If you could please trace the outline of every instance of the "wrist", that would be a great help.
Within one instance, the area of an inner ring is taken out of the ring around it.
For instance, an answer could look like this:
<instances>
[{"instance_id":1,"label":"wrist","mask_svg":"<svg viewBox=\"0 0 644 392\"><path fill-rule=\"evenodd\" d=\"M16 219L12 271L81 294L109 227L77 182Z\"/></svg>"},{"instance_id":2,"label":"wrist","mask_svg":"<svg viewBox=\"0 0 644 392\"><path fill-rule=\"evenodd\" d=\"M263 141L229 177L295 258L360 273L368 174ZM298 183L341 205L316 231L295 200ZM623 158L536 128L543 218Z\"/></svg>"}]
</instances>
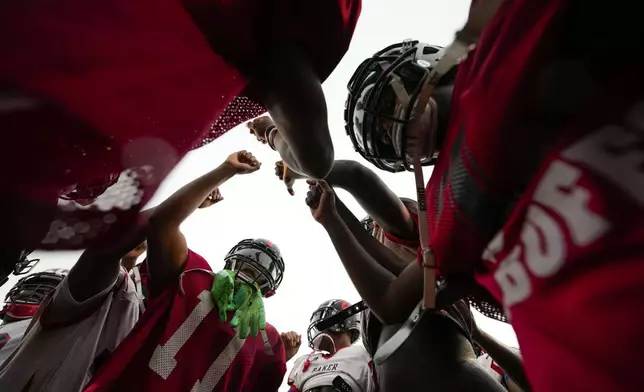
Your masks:
<instances>
[{"instance_id":1,"label":"wrist","mask_svg":"<svg viewBox=\"0 0 644 392\"><path fill-rule=\"evenodd\" d=\"M220 170L229 178L237 174L237 169L231 164L227 161L225 161L217 168Z\"/></svg>"},{"instance_id":2,"label":"wrist","mask_svg":"<svg viewBox=\"0 0 644 392\"><path fill-rule=\"evenodd\" d=\"M278 130L276 126L272 124L266 132L266 140L268 145L275 151L276 151L276 146L275 148L274 140Z\"/></svg>"},{"instance_id":3,"label":"wrist","mask_svg":"<svg viewBox=\"0 0 644 392\"><path fill-rule=\"evenodd\" d=\"M324 228L328 231L333 231L337 228L339 224L343 224L343 222L341 218L336 210L332 211L334 212L330 212L323 217L320 221L320 222Z\"/></svg>"}]
</instances>

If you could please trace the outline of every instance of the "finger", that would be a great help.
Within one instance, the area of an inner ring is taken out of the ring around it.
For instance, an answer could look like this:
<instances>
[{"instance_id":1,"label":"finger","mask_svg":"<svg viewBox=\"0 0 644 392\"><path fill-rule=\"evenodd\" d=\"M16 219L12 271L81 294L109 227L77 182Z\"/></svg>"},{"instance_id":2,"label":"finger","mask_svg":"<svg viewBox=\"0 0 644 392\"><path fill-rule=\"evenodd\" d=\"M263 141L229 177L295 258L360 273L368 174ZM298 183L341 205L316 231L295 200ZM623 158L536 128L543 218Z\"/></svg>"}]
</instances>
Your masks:
<instances>
[{"instance_id":1,"label":"finger","mask_svg":"<svg viewBox=\"0 0 644 392\"><path fill-rule=\"evenodd\" d=\"M318 180L317 183L323 192L332 192L332 189L328 183L324 180Z\"/></svg>"},{"instance_id":2,"label":"finger","mask_svg":"<svg viewBox=\"0 0 644 392\"><path fill-rule=\"evenodd\" d=\"M306 182L309 186L315 186L317 184L317 180L315 180L307 179Z\"/></svg>"},{"instance_id":3,"label":"finger","mask_svg":"<svg viewBox=\"0 0 644 392\"><path fill-rule=\"evenodd\" d=\"M293 189L292 186L287 186L287 188L286 188L288 193L292 196L296 195L295 194Z\"/></svg>"},{"instance_id":4,"label":"finger","mask_svg":"<svg viewBox=\"0 0 644 392\"><path fill-rule=\"evenodd\" d=\"M313 209L317 208L318 205L317 200L312 191L308 191L307 194L305 201L308 207L312 209Z\"/></svg>"}]
</instances>

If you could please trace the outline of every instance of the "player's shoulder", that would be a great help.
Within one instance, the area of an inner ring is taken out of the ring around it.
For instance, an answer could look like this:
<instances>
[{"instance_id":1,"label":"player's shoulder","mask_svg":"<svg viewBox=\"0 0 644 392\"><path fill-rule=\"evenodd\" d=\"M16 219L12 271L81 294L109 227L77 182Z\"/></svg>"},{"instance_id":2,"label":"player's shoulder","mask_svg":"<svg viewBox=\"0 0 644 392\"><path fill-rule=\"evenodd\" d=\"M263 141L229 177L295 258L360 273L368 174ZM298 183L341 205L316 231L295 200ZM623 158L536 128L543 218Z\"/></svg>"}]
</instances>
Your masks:
<instances>
[{"instance_id":1,"label":"player's shoulder","mask_svg":"<svg viewBox=\"0 0 644 392\"><path fill-rule=\"evenodd\" d=\"M357 357L363 357L368 360L370 360L370 355L366 348L361 344L354 344L340 351L339 352L339 353L343 353L348 356Z\"/></svg>"},{"instance_id":2,"label":"player's shoulder","mask_svg":"<svg viewBox=\"0 0 644 392\"><path fill-rule=\"evenodd\" d=\"M188 249L188 261L186 264L186 269L191 268L201 268L206 270L211 271L210 265L205 258L196 252L191 249Z\"/></svg>"},{"instance_id":3,"label":"player's shoulder","mask_svg":"<svg viewBox=\"0 0 644 392\"><path fill-rule=\"evenodd\" d=\"M274 342L279 339L281 340L280 334L276 327L271 324L267 322L266 321L265 332L268 337L269 341Z\"/></svg>"}]
</instances>

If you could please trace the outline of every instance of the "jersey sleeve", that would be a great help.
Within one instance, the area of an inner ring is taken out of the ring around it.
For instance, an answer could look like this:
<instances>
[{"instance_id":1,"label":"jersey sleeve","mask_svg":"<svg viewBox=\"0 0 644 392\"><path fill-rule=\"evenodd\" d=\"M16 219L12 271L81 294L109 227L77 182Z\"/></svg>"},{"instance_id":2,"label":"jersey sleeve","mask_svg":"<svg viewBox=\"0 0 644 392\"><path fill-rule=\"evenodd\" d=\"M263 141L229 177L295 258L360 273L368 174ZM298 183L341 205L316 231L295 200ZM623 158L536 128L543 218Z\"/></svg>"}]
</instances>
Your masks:
<instances>
[{"instance_id":1,"label":"jersey sleeve","mask_svg":"<svg viewBox=\"0 0 644 392\"><path fill-rule=\"evenodd\" d=\"M411 217L414 222L415 226L414 233L414 239L410 240L411 239L404 239L386 231L383 231L386 238L390 241L397 244L412 248L416 248L420 246L420 241L418 227L418 214L410 209L408 208Z\"/></svg>"},{"instance_id":2,"label":"jersey sleeve","mask_svg":"<svg viewBox=\"0 0 644 392\"><path fill-rule=\"evenodd\" d=\"M41 320L44 328L53 328L68 325L79 321L90 315L100 307L108 294L113 290L116 284L132 284L130 277L121 270L112 283L104 289L90 298L80 302L75 299L69 289L68 274L63 280L57 288L50 303L44 311ZM126 279L131 281L125 282Z\"/></svg>"},{"instance_id":3,"label":"jersey sleeve","mask_svg":"<svg viewBox=\"0 0 644 392\"><path fill-rule=\"evenodd\" d=\"M302 369L304 363L307 357L308 356L300 356L295 360L292 368L287 380L287 384L290 386L292 390L298 391L298 376Z\"/></svg>"}]
</instances>

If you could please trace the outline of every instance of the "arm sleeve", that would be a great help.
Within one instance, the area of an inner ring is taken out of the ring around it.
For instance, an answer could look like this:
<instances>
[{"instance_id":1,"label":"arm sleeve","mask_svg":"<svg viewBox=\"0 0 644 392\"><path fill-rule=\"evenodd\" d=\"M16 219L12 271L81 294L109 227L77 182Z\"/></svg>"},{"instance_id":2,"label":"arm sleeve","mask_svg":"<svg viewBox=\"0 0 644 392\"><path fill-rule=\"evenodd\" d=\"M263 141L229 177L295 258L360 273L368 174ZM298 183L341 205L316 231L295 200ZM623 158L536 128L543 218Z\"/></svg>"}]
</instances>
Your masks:
<instances>
[{"instance_id":1,"label":"arm sleeve","mask_svg":"<svg viewBox=\"0 0 644 392\"><path fill-rule=\"evenodd\" d=\"M109 286L89 299L81 302L76 301L69 290L68 276L64 278L57 288L50 303L47 305L47 309L43 313L42 319L43 327L49 328L68 325L79 321L90 315L98 309L103 303L106 297L114 288L118 282L123 282L122 271Z\"/></svg>"},{"instance_id":2,"label":"arm sleeve","mask_svg":"<svg viewBox=\"0 0 644 392\"><path fill-rule=\"evenodd\" d=\"M416 248L420 246L420 241L418 227L418 217L417 213L408 208L410 215L414 222L415 226L415 239L411 240L398 237L388 232L384 231L384 236L390 241L396 244L412 248Z\"/></svg>"}]
</instances>

